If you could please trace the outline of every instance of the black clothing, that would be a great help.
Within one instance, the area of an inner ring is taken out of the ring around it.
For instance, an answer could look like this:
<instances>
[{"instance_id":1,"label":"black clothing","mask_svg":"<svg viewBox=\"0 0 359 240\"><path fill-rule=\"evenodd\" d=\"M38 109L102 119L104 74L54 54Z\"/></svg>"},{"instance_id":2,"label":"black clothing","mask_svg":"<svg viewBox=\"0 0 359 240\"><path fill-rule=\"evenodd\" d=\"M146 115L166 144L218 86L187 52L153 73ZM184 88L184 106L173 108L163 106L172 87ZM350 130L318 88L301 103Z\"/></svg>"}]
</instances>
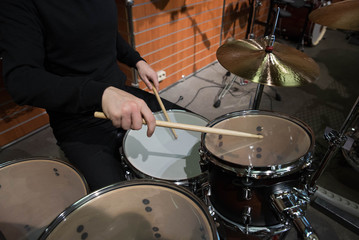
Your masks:
<instances>
[{"instance_id":1,"label":"black clothing","mask_svg":"<svg viewBox=\"0 0 359 240\"><path fill-rule=\"evenodd\" d=\"M103 91L109 86L123 88L125 76L118 68L116 59L132 67L142 58L119 35L117 29L117 7L114 0L17 0L0 0L0 28L1 44L4 51L4 77L7 88L17 103L30 105L45 108L50 112L75 113L81 113L101 109L101 99Z\"/></svg>"},{"instance_id":2,"label":"black clothing","mask_svg":"<svg viewBox=\"0 0 359 240\"><path fill-rule=\"evenodd\" d=\"M120 133L124 132L115 128L108 120L93 118L94 111L101 110L101 101L103 92L107 87L112 86L125 90L139 92L133 89L125 87L125 76L118 66L117 60L132 67L142 58L119 36L117 22L117 7L114 0L0 0L0 49L3 49L3 71L5 83L8 90L16 103L45 108L50 116L50 123L59 145L67 157L84 175L89 184L90 189L94 190L124 179L118 151L121 144ZM149 105L153 101L152 106L159 105L153 95L140 91L142 96ZM167 108L176 108L171 103L166 102ZM158 111L160 107L151 107L152 111Z\"/></svg>"}]
</instances>

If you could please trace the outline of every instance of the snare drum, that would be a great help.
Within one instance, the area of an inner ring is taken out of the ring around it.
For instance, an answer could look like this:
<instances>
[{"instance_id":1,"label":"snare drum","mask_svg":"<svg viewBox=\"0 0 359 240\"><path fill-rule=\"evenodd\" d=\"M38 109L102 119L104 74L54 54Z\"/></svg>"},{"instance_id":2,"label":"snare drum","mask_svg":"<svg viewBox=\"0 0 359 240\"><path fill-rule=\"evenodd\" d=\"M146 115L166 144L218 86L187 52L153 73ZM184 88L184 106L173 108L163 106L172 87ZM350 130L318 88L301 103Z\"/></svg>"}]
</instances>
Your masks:
<instances>
[{"instance_id":1,"label":"snare drum","mask_svg":"<svg viewBox=\"0 0 359 240\"><path fill-rule=\"evenodd\" d=\"M43 231L59 213L76 201L88 194L88 189L87 184L81 174L75 168L63 161L52 159L35 159L30 159L18 160L6 162L0 165L0 238L3 239L37 239Z\"/></svg>"},{"instance_id":2,"label":"snare drum","mask_svg":"<svg viewBox=\"0 0 359 240\"><path fill-rule=\"evenodd\" d=\"M272 206L270 198L271 194L289 191L294 187L301 187L303 172L311 163L314 144L313 133L307 125L294 118L273 112L251 110L232 113L221 117L209 123L210 127L222 128L263 135L264 139L259 139L217 135L208 133L202 135L201 157L205 168L209 173L209 181L210 195L208 200L210 205L221 219L247 233L255 232L282 231L284 227L278 218L278 214Z\"/></svg>"},{"instance_id":3,"label":"snare drum","mask_svg":"<svg viewBox=\"0 0 359 240\"><path fill-rule=\"evenodd\" d=\"M170 183L159 181L150 180L135 180L114 184L92 193L75 203L58 216L43 233L39 240L47 239L52 240L85 239L89 240L94 239L108 240L117 239L134 239L138 240L159 239L183 240L194 239L205 239L210 240L218 239L217 232L213 221L207 210L207 208L194 194L187 190Z\"/></svg>"},{"instance_id":4,"label":"snare drum","mask_svg":"<svg viewBox=\"0 0 359 240\"><path fill-rule=\"evenodd\" d=\"M197 132L175 129L178 139L175 139L173 134L169 128L157 127L152 137L148 138L146 134L146 127L138 131L129 130L124 137L122 149L122 161L127 169L127 179L142 178L146 178L164 180L172 182L178 185L189 187L192 192L198 192L202 183L206 181L206 175L202 173L199 163L200 157L198 152L200 147L201 133ZM167 112L171 121L174 122L204 126L209 122L206 119L193 113L180 110L172 110ZM154 114L156 120L166 121L165 117L161 111Z\"/></svg>"}]
</instances>

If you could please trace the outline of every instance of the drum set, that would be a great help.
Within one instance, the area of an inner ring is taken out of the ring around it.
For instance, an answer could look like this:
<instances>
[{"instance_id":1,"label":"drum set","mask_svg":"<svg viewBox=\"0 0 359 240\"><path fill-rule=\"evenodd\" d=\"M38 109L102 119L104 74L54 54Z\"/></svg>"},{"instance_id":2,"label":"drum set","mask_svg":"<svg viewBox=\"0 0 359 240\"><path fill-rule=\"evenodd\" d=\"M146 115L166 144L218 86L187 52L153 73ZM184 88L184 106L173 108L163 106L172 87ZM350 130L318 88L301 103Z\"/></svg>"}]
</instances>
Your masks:
<instances>
[{"instance_id":1,"label":"drum set","mask_svg":"<svg viewBox=\"0 0 359 240\"><path fill-rule=\"evenodd\" d=\"M229 240L234 239L285 239L287 233L294 225L302 239L319 239L305 216L306 209L316 189L316 183L335 150L345 142L346 130L358 116L359 105L358 100L339 133L331 133L331 147L319 166L312 166L315 141L313 132L308 125L298 119L284 114L261 110L246 110L230 113L210 121L191 112L176 110L167 111L170 121L214 129L228 129L252 134L263 138L243 137L192 130L176 129L176 139L169 127L157 128L153 136L147 139L144 129L137 131L129 130L124 137L121 149L121 163L126 171L126 181L114 184L90 193L86 181L78 171L69 164L55 159L27 159L10 161L0 166L0 239L137 239ZM284 86L298 86L315 81L319 76L319 69L316 63L300 51L275 42L275 37L261 39L233 40L222 45L217 51L217 57L222 66L232 73L261 85ZM358 18L359 1L349 0L321 8L312 12L312 21L330 27L334 17L340 19L332 26L353 29L353 22L348 20L338 9L355 10L355 24L359 23ZM164 120L163 112L154 113L157 121ZM354 29L359 30L357 24Z\"/></svg>"}]
</instances>

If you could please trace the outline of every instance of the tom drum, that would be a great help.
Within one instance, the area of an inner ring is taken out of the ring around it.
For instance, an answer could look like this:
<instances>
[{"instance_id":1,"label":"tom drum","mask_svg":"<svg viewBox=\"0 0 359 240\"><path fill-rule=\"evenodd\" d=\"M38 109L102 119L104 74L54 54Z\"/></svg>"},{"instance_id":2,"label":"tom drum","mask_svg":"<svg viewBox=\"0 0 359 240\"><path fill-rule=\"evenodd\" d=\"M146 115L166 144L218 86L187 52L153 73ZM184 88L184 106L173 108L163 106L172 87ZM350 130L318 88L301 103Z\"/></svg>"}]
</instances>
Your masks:
<instances>
[{"instance_id":1,"label":"tom drum","mask_svg":"<svg viewBox=\"0 0 359 240\"><path fill-rule=\"evenodd\" d=\"M263 111L252 110L248 111L236 112L221 117L209 123L209 126L263 135L264 139L249 138L217 135L208 133L202 136L201 156L205 170L209 172L208 180L210 189L209 202L217 214L228 223L236 226L245 232L270 231L282 228L281 222L270 200L270 195L288 191L295 187L300 187L305 181L303 170L311 164L314 144L313 133L307 125L291 117L282 114Z\"/></svg>"},{"instance_id":2,"label":"tom drum","mask_svg":"<svg viewBox=\"0 0 359 240\"><path fill-rule=\"evenodd\" d=\"M142 180L137 179L109 186L92 193L73 204L54 220L44 232L40 238L40 240L46 239L51 240L85 239L89 240L96 239L106 240L119 239L137 240L162 239L181 240L196 239L211 240L218 239L216 228L206 206L192 193L188 190L167 182L146 179Z\"/></svg>"},{"instance_id":3,"label":"tom drum","mask_svg":"<svg viewBox=\"0 0 359 240\"><path fill-rule=\"evenodd\" d=\"M63 161L52 159L40 159L34 158L6 162L0 165L0 239L37 239L43 231L59 213L76 201L88 194L88 190L87 183L79 172L70 165Z\"/></svg>"}]
</instances>

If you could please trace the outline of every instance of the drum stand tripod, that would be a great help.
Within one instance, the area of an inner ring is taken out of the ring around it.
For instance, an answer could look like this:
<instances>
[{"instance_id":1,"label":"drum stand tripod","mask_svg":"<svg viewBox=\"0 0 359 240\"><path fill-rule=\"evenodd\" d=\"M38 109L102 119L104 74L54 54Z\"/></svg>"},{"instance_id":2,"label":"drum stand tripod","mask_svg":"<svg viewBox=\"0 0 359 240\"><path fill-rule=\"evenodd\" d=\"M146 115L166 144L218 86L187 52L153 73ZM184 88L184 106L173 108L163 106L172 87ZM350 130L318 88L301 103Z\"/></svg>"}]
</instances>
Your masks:
<instances>
[{"instance_id":1,"label":"drum stand tripod","mask_svg":"<svg viewBox=\"0 0 359 240\"><path fill-rule=\"evenodd\" d=\"M252 3L252 11L250 20L249 25L249 32L247 35L247 39L254 39L255 37L253 31L254 24L256 15L256 11L258 7L262 5L260 1L261 0L253 0ZM216 109L219 107L221 103L221 99L226 95L231 88L238 77L237 75L233 75L235 76L224 86L222 90L219 94L217 99L213 105ZM253 103L251 108L249 109L258 110L259 108L262 94L263 94L264 85L259 83L257 86L255 95ZM271 38L272 44L274 43L274 34L276 25L278 20L279 12L279 7L278 9L275 24ZM238 84L242 86L247 84L246 80L242 79L244 78L239 77L240 81ZM276 91L276 95L275 99L280 100L280 96ZM231 73L228 70L225 75L225 77L229 77ZM220 46L221 44L221 37L220 39ZM225 0L224 2L224 7L225 5ZM223 17L222 20L223 22ZM221 31L222 33L222 28Z\"/></svg>"},{"instance_id":2,"label":"drum stand tripod","mask_svg":"<svg viewBox=\"0 0 359 240\"><path fill-rule=\"evenodd\" d=\"M247 34L247 39L254 39L253 28L256 15L256 11L259 6L261 6L261 4L260 0L252 0L251 8L252 10L251 15L249 19L250 20L248 28L249 30L249 34ZM221 103L221 99L225 96L232 87L235 81L237 80L238 76L235 75L223 88L222 91L218 94L218 98L217 99L213 105L216 109L217 108L219 107ZM238 84L242 86L247 84L247 81L242 78L239 78L240 82ZM223 21L225 4L225 0L224 0L223 7L222 17L222 21L221 34L223 30ZM228 71L227 71L224 77L226 78L230 76L232 74ZM222 39L221 37L220 40L220 44L221 46Z\"/></svg>"}]
</instances>

